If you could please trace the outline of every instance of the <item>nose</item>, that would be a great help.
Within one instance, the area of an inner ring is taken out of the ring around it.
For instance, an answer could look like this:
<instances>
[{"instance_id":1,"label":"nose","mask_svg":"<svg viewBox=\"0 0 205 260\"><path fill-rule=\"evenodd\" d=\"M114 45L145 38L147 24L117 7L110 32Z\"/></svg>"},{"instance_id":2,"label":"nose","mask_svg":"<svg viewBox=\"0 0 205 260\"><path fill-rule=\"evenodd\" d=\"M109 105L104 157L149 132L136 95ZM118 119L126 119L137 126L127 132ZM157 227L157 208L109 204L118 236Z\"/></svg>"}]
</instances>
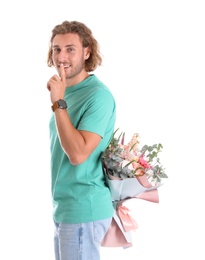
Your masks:
<instances>
[{"instance_id":1,"label":"nose","mask_svg":"<svg viewBox=\"0 0 205 260\"><path fill-rule=\"evenodd\" d=\"M66 51L62 50L61 50L58 56L58 60L59 62L63 62L67 61L68 55Z\"/></svg>"}]
</instances>

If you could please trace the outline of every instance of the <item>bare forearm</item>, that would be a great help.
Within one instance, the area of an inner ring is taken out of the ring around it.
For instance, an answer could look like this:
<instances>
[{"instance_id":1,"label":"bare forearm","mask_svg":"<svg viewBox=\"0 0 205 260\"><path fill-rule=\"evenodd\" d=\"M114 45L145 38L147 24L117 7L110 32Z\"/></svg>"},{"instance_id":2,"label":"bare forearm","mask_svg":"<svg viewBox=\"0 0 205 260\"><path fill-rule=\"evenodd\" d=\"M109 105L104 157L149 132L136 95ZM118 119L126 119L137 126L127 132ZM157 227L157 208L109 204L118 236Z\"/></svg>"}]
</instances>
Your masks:
<instances>
[{"instance_id":1,"label":"bare forearm","mask_svg":"<svg viewBox=\"0 0 205 260\"><path fill-rule=\"evenodd\" d=\"M73 126L68 114L66 110L62 109L57 109L55 113L55 117L58 134L61 144L62 147L69 158L72 164L77 164L83 161L85 157L87 157L85 149L86 148L86 144L85 140L80 131L79 131Z\"/></svg>"}]
</instances>

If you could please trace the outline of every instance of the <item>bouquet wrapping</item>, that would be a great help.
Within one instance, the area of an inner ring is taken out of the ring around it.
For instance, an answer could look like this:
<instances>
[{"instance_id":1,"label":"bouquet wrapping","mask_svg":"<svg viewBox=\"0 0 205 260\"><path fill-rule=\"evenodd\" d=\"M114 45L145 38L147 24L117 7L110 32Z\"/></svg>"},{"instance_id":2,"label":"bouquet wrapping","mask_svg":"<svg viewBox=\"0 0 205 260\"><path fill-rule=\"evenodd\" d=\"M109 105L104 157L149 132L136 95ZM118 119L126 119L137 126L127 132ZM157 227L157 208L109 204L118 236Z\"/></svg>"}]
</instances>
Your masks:
<instances>
[{"instance_id":1,"label":"bouquet wrapping","mask_svg":"<svg viewBox=\"0 0 205 260\"><path fill-rule=\"evenodd\" d=\"M147 145L140 149L138 145L139 143L139 134L134 134L128 145L124 145L124 134L122 134L117 138L115 138L114 134L110 144L102 156L103 160L103 165L106 181L111 193L113 204L115 210L110 227L101 245L108 247L121 247L126 248L132 246L132 240L131 231L136 230L138 226L137 222L131 217L129 209L122 204L127 200L134 199L142 199L148 201L157 203L159 202L158 189L162 184L162 178L167 178L164 169L160 163L159 158L157 157L162 148L161 144L150 146ZM120 140L121 135L122 136L121 142Z\"/></svg>"},{"instance_id":2,"label":"bouquet wrapping","mask_svg":"<svg viewBox=\"0 0 205 260\"><path fill-rule=\"evenodd\" d=\"M120 247L127 248L132 246L132 236L131 232L137 229L139 224L135 221L130 214L130 210L122 204L129 199L141 199L152 202L158 203L159 201L158 191L157 187L152 187L145 176L141 176L137 178L123 179L118 179L114 177L108 173L105 173L106 178L111 194L113 201L113 205L115 209L114 216L113 214L112 222L106 235L101 245L101 246L106 247Z\"/></svg>"},{"instance_id":3,"label":"bouquet wrapping","mask_svg":"<svg viewBox=\"0 0 205 260\"><path fill-rule=\"evenodd\" d=\"M140 196L144 198L146 197L148 198L149 196L149 201L153 200L152 199L153 194L157 192L157 188L163 184L158 184L157 186L153 186L150 184L145 176L139 176L135 178L120 179L120 178L115 177L108 173L105 174L106 181L111 193L112 199L114 201L120 201L133 198L140 198ZM145 193L146 191L146 194L142 194Z\"/></svg>"}]
</instances>

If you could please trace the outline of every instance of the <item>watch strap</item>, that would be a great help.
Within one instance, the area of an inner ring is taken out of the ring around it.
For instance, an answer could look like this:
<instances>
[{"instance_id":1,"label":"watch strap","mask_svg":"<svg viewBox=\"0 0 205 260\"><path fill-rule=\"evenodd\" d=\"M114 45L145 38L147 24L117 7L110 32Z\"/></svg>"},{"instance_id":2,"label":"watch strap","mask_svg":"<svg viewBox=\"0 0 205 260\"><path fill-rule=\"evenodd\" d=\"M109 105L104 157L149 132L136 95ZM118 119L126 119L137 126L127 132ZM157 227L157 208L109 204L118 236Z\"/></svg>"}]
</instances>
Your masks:
<instances>
[{"instance_id":1,"label":"watch strap","mask_svg":"<svg viewBox=\"0 0 205 260\"><path fill-rule=\"evenodd\" d=\"M53 112L58 108L59 108L59 104L57 100L51 107Z\"/></svg>"},{"instance_id":2,"label":"watch strap","mask_svg":"<svg viewBox=\"0 0 205 260\"><path fill-rule=\"evenodd\" d=\"M58 108L62 109L66 109L67 108L67 104L65 100L61 99L57 100L59 101L54 102L54 103L51 107L53 112Z\"/></svg>"}]
</instances>

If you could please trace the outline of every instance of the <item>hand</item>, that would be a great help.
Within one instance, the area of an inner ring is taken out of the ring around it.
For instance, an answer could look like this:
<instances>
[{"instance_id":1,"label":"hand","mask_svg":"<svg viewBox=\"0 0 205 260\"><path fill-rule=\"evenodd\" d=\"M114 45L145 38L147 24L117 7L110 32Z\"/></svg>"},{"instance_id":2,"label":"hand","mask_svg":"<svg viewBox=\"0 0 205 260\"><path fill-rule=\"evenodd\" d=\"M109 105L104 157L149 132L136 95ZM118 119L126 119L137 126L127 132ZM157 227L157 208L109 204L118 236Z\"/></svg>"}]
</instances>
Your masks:
<instances>
[{"instance_id":1,"label":"hand","mask_svg":"<svg viewBox=\"0 0 205 260\"><path fill-rule=\"evenodd\" d=\"M64 99L64 95L66 87L66 76L63 64L60 64L60 69L59 71L60 77L57 75L52 76L48 82L47 84L47 88L50 92L51 100L52 104L56 101L60 99Z\"/></svg>"}]
</instances>

